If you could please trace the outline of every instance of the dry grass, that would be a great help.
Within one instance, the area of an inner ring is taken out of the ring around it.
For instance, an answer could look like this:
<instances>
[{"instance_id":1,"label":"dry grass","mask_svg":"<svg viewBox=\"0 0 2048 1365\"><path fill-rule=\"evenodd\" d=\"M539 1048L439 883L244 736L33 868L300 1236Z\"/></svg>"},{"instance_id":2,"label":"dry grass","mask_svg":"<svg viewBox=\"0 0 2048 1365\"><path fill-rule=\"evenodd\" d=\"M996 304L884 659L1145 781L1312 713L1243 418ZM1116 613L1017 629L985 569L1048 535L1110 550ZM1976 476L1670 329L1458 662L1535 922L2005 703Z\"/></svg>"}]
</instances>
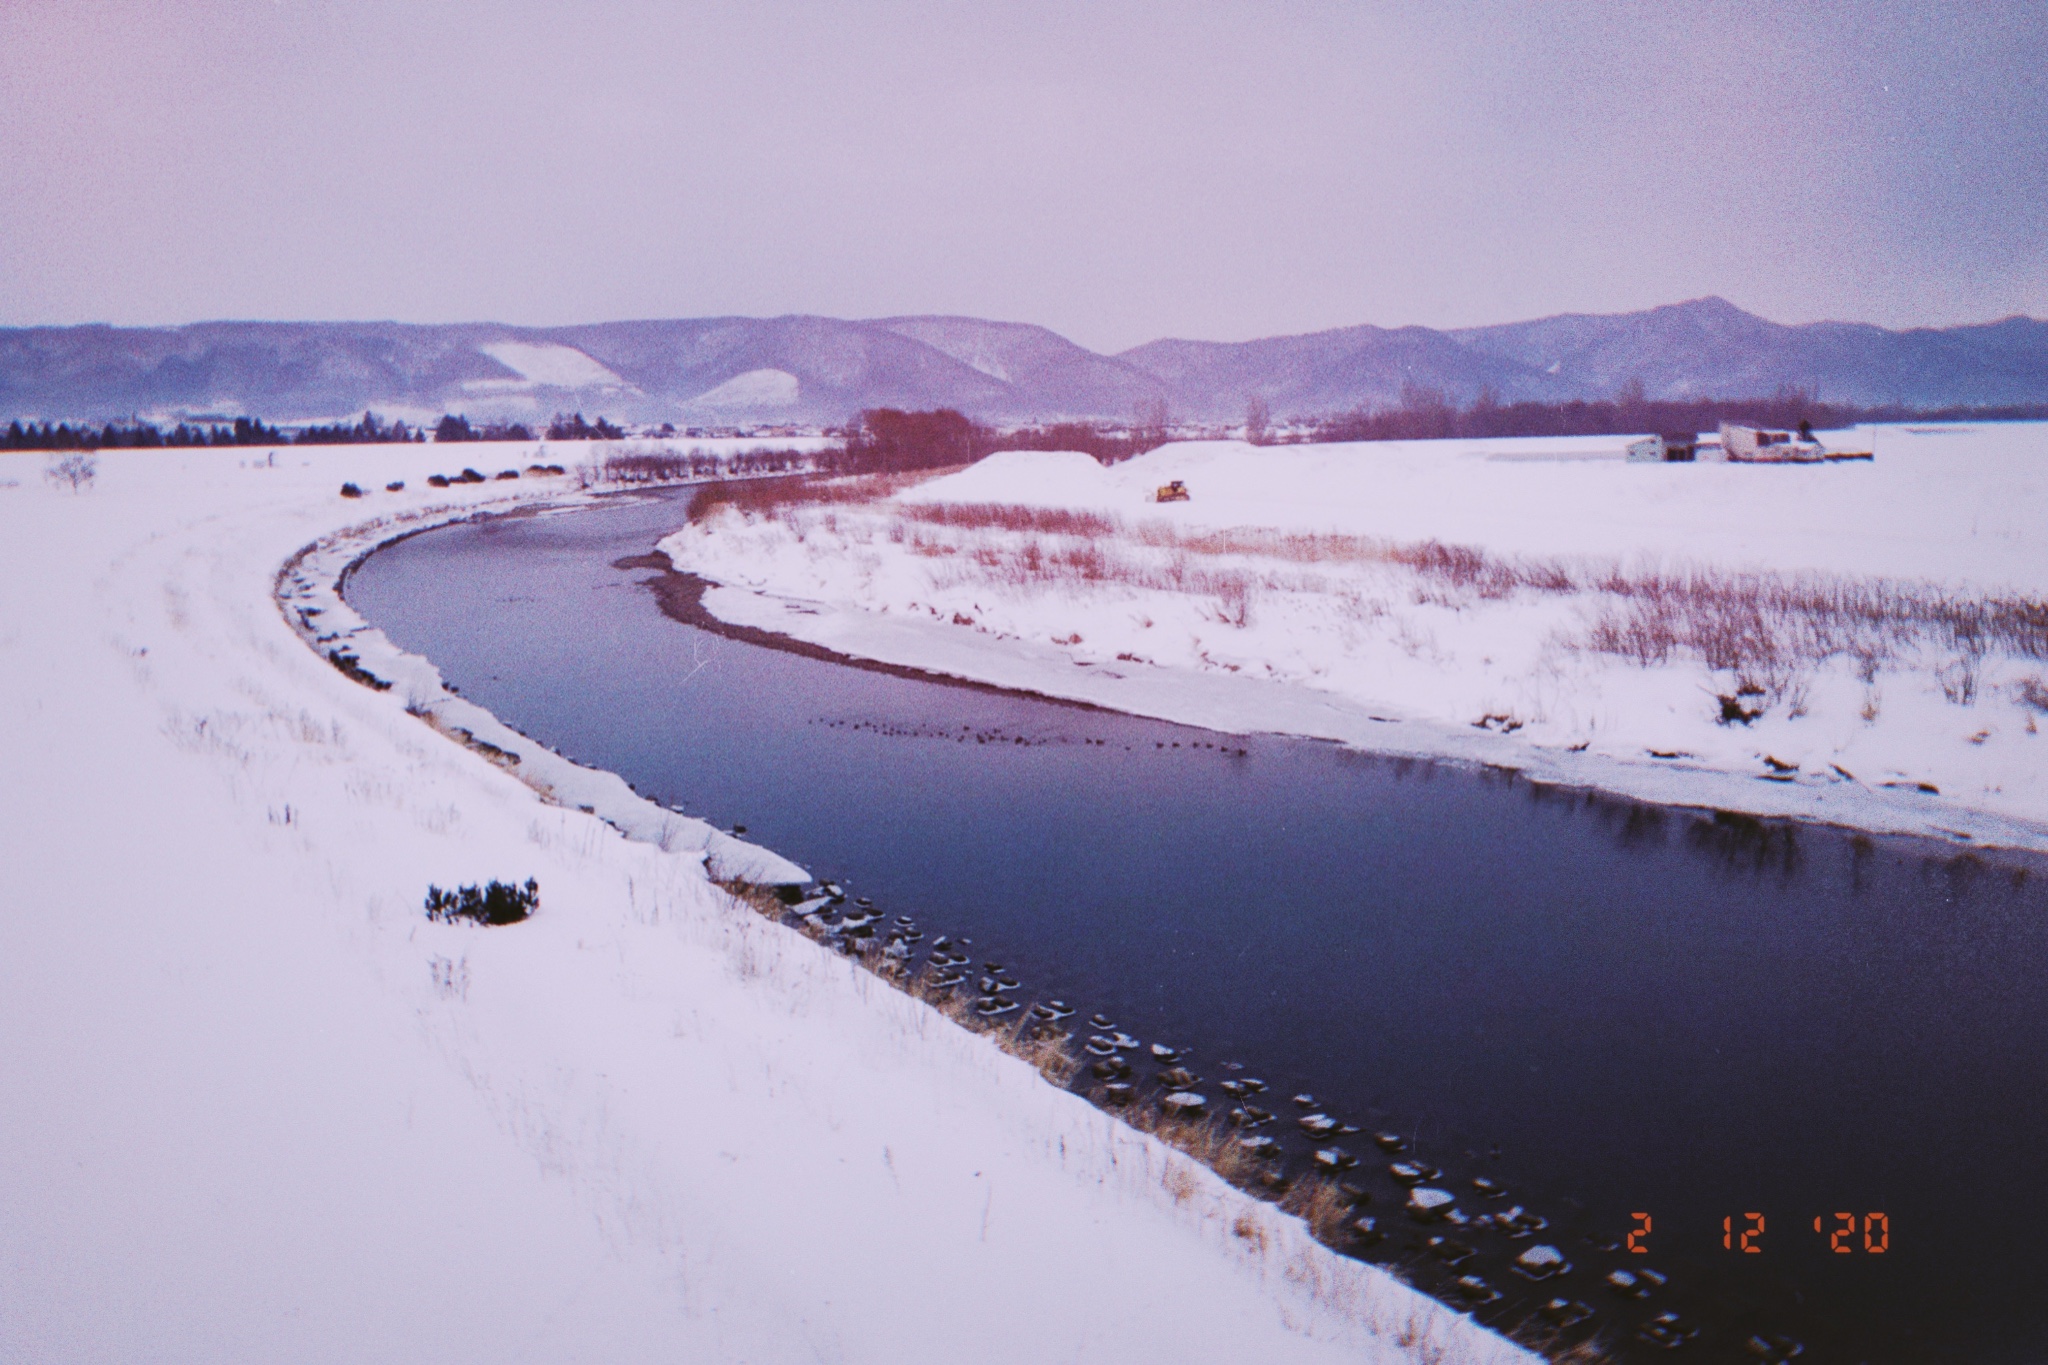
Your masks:
<instances>
[{"instance_id":1,"label":"dry grass","mask_svg":"<svg viewBox=\"0 0 2048 1365\"><path fill-rule=\"evenodd\" d=\"M1934 653L1948 699L1962 705L1974 700L1982 659L1992 651L2033 659L2048 658L2048 602L2021 597L1957 594L1930 584L1824 575L1739 574L1697 569L1676 573L1610 574L1593 586L1611 598L1589 630L1586 646L1651 666L1678 656L1692 657L1782 694L1791 675L1835 657L1851 658L1867 683L1886 664L1921 651Z\"/></svg>"},{"instance_id":2,"label":"dry grass","mask_svg":"<svg viewBox=\"0 0 2048 1365\"><path fill-rule=\"evenodd\" d=\"M1209 618L1240 628L1251 624L1259 597L1277 593L1324 593L1350 618L1373 620L1384 608L1358 584L1357 570L1395 571L1411 579L1416 600L1454 608L1526 594L1582 597L1593 610L1582 630L1560 641L1565 647L1654 667L1677 660L1693 660L1799 708L1804 678L1832 659L1848 659L1867 683L1888 665L1927 668L1956 705L1974 702L1987 655L2048 660L2048 601L2016 595L1973 595L1922 582L1825 574L1737 573L1710 568L1630 569L1609 560L1497 556L1474 547L1270 529L1191 530L1157 518L1131 522L1101 512L992 503L896 504L885 501L919 476L869 476L857 479L768 481L706 488L702 512L726 504L785 524L800 541L812 531L866 533L947 565L932 576L937 589L984 584L1027 590L1115 587L1201 598ZM2021 699L2048 702L2039 685Z\"/></svg>"},{"instance_id":3,"label":"dry grass","mask_svg":"<svg viewBox=\"0 0 2048 1365\"><path fill-rule=\"evenodd\" d=\"M1206 1167L1234 1186L1249 1190L1256 1182L1263 1164L1241 1145L1241 1134L1216 1117L1193 1120L1175 1120L1154 1105L1140 1101L1130 1105L1121 1115L1130 1126L1152 1135Z\"/></svg>"},{"instance_id":4,"label":"dry grass","mask_svg":"<svg viewBox=\"0 0 2048 1365\"><path fill-rule=\"evenodd\" d=\"M1063 1035L1051 1032L1034 1032L1030 1026L1024 1024L1002 1043L1006 1050L1030 1063L1051 1083L1061 1088L1067 1088L1080 1070L1081 1059L1072 1049L1070 1039Z\"/></svg>"},{"instance_id":5,"label":"dry grass","mask_svg":"<svg viewBox=\"0 0 2048 1365\"><path fill-rule=\"evenodd\" d=\"M1539 1317L1531 1316L1511 1326L1497 1329L1517 1343L1537 1353L1555 1365L1612 1365L1614 1359L1603 1339L1604 1332L1578 1341L1569 1341L1565 1333Z\"/></svg>"},{"instance_id":6,"label":"dry grass","mask_svg":"<svg viewBox=\"0 0 2048 1365\"><path fill-rule=\"evenodd\" d=\"M1191 1166L1176 1163L1168 1166L1161 1174L1161 1186L1177 1205L1185 1205L1200 1192L1200 1182Z\"/></svg>"},{"instance_id":7,"label":"dry grass","mask_svg":"<svg viewBox=\"0 0 2048 1365\"><path fill-rule=\"evenodd\" d=\"M1349 1240L1349 1224L1356 1215L1352 1201L1341 1192L1336 1181L1320 1174L1302 1178L1283 1198L1280 1207L1302 1218L1318 1241L1333 1247L1342 1246Z\"/></svg>"}]
</instances>

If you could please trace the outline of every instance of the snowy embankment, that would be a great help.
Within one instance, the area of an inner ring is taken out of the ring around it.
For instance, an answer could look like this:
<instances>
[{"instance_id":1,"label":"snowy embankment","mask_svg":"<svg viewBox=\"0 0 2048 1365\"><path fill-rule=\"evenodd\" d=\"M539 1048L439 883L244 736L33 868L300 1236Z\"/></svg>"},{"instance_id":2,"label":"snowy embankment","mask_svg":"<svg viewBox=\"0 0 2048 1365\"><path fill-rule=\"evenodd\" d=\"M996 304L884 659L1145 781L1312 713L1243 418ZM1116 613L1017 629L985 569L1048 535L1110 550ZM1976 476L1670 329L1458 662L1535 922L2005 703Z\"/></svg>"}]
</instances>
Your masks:
<instances>
[{"instance_id":1,"label":"snowy embankment","mask_svg":"<svg viewBox=\"0 0 2048 1365\"><path fill-rule=\"evenodd\" d=\"M0 795L0 1066L9 1094L0 1111L0 1359L45 1361L1080 1360L1511 1360L1520 1352L1374 1270L1324 1252L1295 1221L1238 1193L847 961L742 907L708 880L703 858L769 858L642 806L616 783L554 765L361 631L346 651L390 689L353 682L294 633L347 629L330 577L361 546L475 505L560 494L565 479L426 490L424 475L462 463L442 447L314 450L106 453L96 486L74 494L45 484L40 457L0 456L0 747L8 767ZM537 917L502 929L429 923L420 911L426 886L533 877L541 889ZM340 481L407 490L342 501Z\"/></svg>"},{"instance_id":2,"label":"snowy embankment","mask_svg":"<svg viewBox=\"0 0 2048 1365\"><path fill-rule=\"evenodd\" d=\"M1107 470L1084 455L1009 452L928 482L829 488L775 504L759 498L715 511L661 542L672 563L715 582L704 603L716 615L853 654L1230 731L1270 730L1333 738L1374 750L1516 766L1535 779L1589 785L1649 799L2048 850L2048 425L1864 431L1834 443L1878 450L1875 461L1820 465L1638 464L1586 456L1594 442L1458 441L1257 449L1234 442L1175 444ZM1154 489L1183 480L1189 501L1153 504Z\"/></svg>"}]
</instances>

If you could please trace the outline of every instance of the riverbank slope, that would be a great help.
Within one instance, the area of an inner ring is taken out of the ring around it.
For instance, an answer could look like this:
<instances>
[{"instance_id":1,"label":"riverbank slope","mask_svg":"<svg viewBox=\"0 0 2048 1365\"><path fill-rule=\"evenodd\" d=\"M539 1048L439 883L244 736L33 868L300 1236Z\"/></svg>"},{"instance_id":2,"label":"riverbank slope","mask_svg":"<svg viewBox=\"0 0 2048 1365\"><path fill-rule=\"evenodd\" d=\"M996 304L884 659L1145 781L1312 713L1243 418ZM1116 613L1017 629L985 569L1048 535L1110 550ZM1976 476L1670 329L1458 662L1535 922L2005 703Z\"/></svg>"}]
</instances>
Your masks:
<instances>
[{"instance_id":1,"label":"riverbank slope","mask_svg":"<svg viewBox=\"0 0 2048 1365\"><path fill-rule=\"evenodd\" d=\"M1040 1079L1030 1067L720 892L695 851L626 840L596 816L545 802L486 753L451 742L406 711L406 687L363 687L297 639L276 598L280 567L308 543L361 544L480 505L563 497L563 483L529 480L429 491L424 475L461 462L442 448L103 452L94 484L76 493L47 483L40 457L0 456L0 852L10 890L0 914L0 1186L0 1360L675 1360L1517 1360L1524 1354L1374 1270L1317 1248L1295 1223ZM420 909L426 886L533 878L541 890L535 919L494 930L427 923ZM523 467L533 451L490 451Z\"/></svg>"}]
</instances>

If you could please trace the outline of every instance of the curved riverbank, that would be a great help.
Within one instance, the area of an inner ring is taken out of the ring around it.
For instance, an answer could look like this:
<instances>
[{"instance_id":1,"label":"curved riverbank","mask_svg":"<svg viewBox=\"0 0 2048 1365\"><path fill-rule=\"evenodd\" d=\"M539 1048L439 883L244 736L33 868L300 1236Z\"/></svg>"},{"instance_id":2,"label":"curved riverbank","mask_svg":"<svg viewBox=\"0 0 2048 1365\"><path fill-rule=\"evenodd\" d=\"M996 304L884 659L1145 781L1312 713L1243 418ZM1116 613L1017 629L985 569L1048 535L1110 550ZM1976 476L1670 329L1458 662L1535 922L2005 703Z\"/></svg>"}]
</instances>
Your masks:
<instances>
[{"instance_id":1,"label":"curved riverbank","mask_svg":"<svg viewBox=\"0 0 2048 1365\"><path fill-rule=\"evenodd\" d=\"M876 902L875 947L908 915L926 936L964 936L1028 987L1013 999L1060 997L1193 1055L1196 1074L1264 1076L1279 1096L1311 1090L1339 1121L1400 1133L1457 1188L1482 1171L1552 1223L1551 1240L1578 1264L1572 1282L1604 1301L1602 1248L1643 1208L1667 1231L1648 1264L1674 1278L1655 1306L1729 1329L1787 1331L1826 1355L1860 1324L1899 1356L1943 1321L1975 1322L1987 1342L2028 1320L1997 1305L2017 1222L2042 1205L2030 1158L1997 1135L2033 1130L2040 1105L2000 1084L1958 1086L1957 1059L1995 1059L2033 1046L2029 982L2047 957L2038 882L2014 880L2027 859L1656 808L1539 787L1497 772L1376 759L1334 744L1216 734L741 644L665 619L648 595L640 550L682 506L681 498L514 523L456 526L377 556L351 587L363 612L502 716L582 761L630 775L640 790L730 823ZM1806 1227L1817 1188L1888 1211L1917 1234L1873 1271L1738 1263L1697 1235L1731 1206L1769 1209L1773 1227ZM1965 1215L1967 1184L1917 1168L1924 1133L1968 1131L1974 1179L2007 1191L2001 1210ZM1483 1229L1464 1271L1511 1288L1514 1243ZM1756 1319L1681 1300L1733 1275ZM1379 1209L1401 1203L1370 1160L1358 1181ZM1279 1150L1298 1169L1309 1157L1282 1116ZM1130 1055L1141 1085L1154 1067Z\"/></svg>"},{"instance_id":2,"label":"curved riverbank","mask_svg":"<svg viewBox=\"0 0 2048 1365\"><path fill-rule=\"evenodd\" d=\"M1063 1096L1087 1058L1056 1029L1050 1036L1030 1021L980 1016L969 997L902 970L873 943L840 938L818 919L794 914L766 889L810 884L813 878L796 864L638 794L616 774L571 761L452 690L431 662L394 645L347 602L343 590L355 571L375 554L396 544L459 522L502 521L588 508L595 499L583 498L429 519L395 534L375 523L306 547L279 571L277 597L287 619L316 653L347 649L342 671L358 683L402 696L406 711L525 782L544 801L595 815L624 836L670 853L701 857L707 875L768 921L842 955L961 1028L1037 1070ZM1109 1121L1180 1153L1238 1189L1256 1191L1261 1167L1209 1113L1188 1124L1153 1110L1161 1095L1141 1088L1136 1106L1095 1084L1085 1092ZM1334 1181L1310 1170L1228 1212L1235 1236L1261 1245L1271 1224L1285 1224L1304 1244L1370 1250L1349 1227L1356 1214ZM720 636L835 665L990 694L1015 695L1008 690L842 656L782 637L718 623L701 609L702 582L668 571L644 582L671 620L713 622ZM1522 1306L1511 1320L1524 1333L1548 1340L1555 1330ZM666 566L657 554L615 560L613 568L633 570ZM1187 1194L1186 1176L1169 1178L1166 1188L1177 1203ZM1465 1320L1451 1307L1404 1289L1439 1312ZM1101 711L1084 703L1053 702L1079 711Z\"/></svg>"},{"instance_id":3,"label":"curved riverbank","mask_svg":"<svg viewBox=\"0 0 2048 1365\"><path fill-rule=\"evenodd\" d=\"M1343 1261L1170 1151L1044 1085L1032 1069L728 898L695 858L626 839L572 804L545 805L486 750L443 742L404 709L411 679L380 675L363 632L345 642L386 691L363 686L295 637L276 609L277 566L374 518L358 542L510 500L505 487L419 492L445 451L417 447L292 451L258 469L245 451L101 452L98 486L75 496L45 487L32 460L10 456L0 493L5 599L0 738L14 765L1 821L14 896L0 924L0 1049L17 1101L0 1116L0 1151L18 1191L0 1239L15 1291L0 1350L38 1359L815 1359L954 1359L1000 1341L1019 1358L1245 1355L1294 1360L1524 1359L1518 1350L1367 1268ZM533 876L541 887L538 915L504 930L428 924L418 910L424 886ZM337 500L341 481L414 490ZM830 1269L792 1262L791 1249L824 1246Z\"/></svg>"},{"instance_id":4,"label":"curved riverbank","mask_svg":"<svg viewBox=\"0 0 2048 1365\"><path fill-rule=\"evenodd\" d=\"M1632 799L2039 853L2048 851L2048 681L2048 587L2023 549L2040 535L2018 510L2048 498L2038 459L2048 426L1949 437L1901 435L1882 469L1811 471L1507 464L1453 442L1252 451L1233 442L1168 446L1107 472L1084 457L1011 452L921 485L832 488L718 505L661 542L674 567L713 582L700 606L725 626L777 634L849 657L1234 733L1264 732L1332 739L1370 752L1509 768L1536 782L1603 790ZM1869 571L1904 546L1940 577L1890 580ZM1140 498L1167 475L1188 479L1196 500L1159 507ZM1871 524L1839 526L1846 505ZM1802 517L1830 533L1799 536Z\"/></svg>"}]
</instances>

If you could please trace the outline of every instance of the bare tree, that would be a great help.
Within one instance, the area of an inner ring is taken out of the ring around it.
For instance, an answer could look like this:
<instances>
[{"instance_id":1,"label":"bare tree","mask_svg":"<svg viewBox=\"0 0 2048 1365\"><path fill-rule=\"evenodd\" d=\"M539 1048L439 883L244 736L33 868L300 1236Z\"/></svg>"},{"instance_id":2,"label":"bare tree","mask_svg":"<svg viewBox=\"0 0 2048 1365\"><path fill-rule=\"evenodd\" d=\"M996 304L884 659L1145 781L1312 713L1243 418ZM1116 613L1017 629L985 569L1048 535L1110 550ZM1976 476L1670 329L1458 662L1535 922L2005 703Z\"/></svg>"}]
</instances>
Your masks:
<instances>
[{"instance_id":1,"label":"bare tree","mask_svg":"<svg viewBox=\"0 0 2048 1365\"><path fill-rule=\"evenodd\" d=\"M1266 442L1270 434L1271 417L1269 404L1262 395L1254 393L1247 398L1244 438L1250 444L1261 445Z\"/></svg>"},{"instance_id":2,"label":"bare tree","mask_svg":"<svg viewBox=\"0 0 2048 1365\"><path fill-rule=\"evenodd\" d=\"M1172 421L1169 405L1164 397L1142 400L1137 406L1133 435L1142 449L1149 450L1165 443Z\"/></svg>"},{"instance_id":3,"label":"bare tree","mask_svg":"<svg viewBox=\"0 0 2048 1365\"><path fill-rule=\"evenodd\" d=\"M68 485L74 494L92 486L97 472L97 459L90 452L74 451L52 459L43 472L52 485Z\"/></svg>"}]
</instances>

